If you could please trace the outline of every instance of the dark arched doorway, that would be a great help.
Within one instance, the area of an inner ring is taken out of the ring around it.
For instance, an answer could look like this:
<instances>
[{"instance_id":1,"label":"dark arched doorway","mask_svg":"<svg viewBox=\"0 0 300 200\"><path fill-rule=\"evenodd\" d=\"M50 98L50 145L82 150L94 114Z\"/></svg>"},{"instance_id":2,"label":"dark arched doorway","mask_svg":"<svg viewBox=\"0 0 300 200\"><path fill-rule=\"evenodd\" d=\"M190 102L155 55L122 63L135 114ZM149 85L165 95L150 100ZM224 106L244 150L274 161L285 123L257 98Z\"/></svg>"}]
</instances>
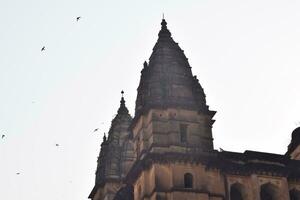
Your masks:
<instances>
[{"instance_id":1,"label":"dark arched doorway","mask_svg":"<svg viewBox=\"0 0 300 200\"><path fill-rule=\"evenodd\" d=\"M247 199L245 197L245 189L243 185L239 183L235 183L231 185L230 190L230 200L243 200Z\"/></svg>"},{"instance_id":2,"label":"dark arched doorway","mask_svg":"<svg viewBox=\"0 0 300 200\"><path fill-rule=\"evenodd\" d=\"M293 190L290 190L290 200L300 200L300 191L295 189L291 189Z\"/></svg>"},{"instance_id":3,"label":"dark arched doorway","mask_svg":"<svg viewBox=\"0 0 300 200\"><path fill-rule=\"evenodd\" d=\"M266 183L268 184L264 184L261 186L260 195L261 200L279 200L278 195L278 188L274 185L270 183Z\"/></svg>"}]
</instances>

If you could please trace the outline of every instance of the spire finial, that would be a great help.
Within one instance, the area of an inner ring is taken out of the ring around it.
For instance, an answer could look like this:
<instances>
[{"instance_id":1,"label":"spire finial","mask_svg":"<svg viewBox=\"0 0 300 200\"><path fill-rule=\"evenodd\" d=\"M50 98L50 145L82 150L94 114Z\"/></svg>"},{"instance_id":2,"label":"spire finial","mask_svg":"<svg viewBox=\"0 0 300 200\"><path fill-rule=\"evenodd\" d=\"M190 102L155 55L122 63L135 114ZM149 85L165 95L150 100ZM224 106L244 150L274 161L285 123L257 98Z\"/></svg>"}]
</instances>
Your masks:
<instances>
[{"instance_id":1,"label":"spire finial","mask_svg":"<svg viewBox=\"0 0 300 200\"><path fill-rule=\"evenodd\" d=\"M121 96L120 106L118 110L118 114L124 113L128 113L128 110L125 105L124 95L124 91L122 89L121 93L122 97Z\"/></svg>"},{"instance_id":2,"label":"spire finial","mask_svg":"<svg viewBox=\"0 0 300 200\"><path fill-rule=\"evenodd\" d=\"M162 18L164 21L165 17L164 19L164 13L161 15L163 16Z\"/></svg>"},{"instance_id":3,"label":"spire finial","mask_svg":"<svg viewBox=\"0 0 300 200\"><path fill-rule=\"evenodd\" d=\"M171 37L171 34L167 27L167 23L164 17L164 13L163 15L163 18L161 24L161 29L159 33L159 37L163 37L166 38Z\"/></svg>"},{"instance_id":4,"label":"spire finial","mask_svg":"<svg viewBox=\"0 0 300 200\"><path fill-rule=\"evenodd\" d=\"M120 104L121 102L121 107L125 106L124 93L123 89L121 92L121 99Z\"/></svg>"}]
</instances>

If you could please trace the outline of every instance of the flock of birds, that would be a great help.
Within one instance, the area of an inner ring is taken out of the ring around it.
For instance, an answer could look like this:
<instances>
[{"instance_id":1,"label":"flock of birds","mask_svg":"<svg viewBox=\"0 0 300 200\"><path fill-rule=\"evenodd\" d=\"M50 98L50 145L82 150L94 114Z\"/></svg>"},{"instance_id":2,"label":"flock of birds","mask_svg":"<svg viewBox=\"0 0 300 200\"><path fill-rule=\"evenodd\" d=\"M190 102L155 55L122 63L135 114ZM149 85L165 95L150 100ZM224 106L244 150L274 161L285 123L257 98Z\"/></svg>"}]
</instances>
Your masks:
<instances>
[{"instance_id":1,"label":"flock of birds","mask_svg":"<svg viewBox=\"0 0 300 200\"><path fill-rule=\"evenodd\" d=\"M3 141L6 137L6 135L4 134L3 135L2 133L1 138ZM76 22L77 22L83 17L79 16L77 17L76 18ZM41 49L41 51L45 51L46 49L46 48L44 45ZM97 132L99 129L100 128L95 128L93 132ZM56 142L55 146L58 147L61 145L57 143ZM17 171L16 175L20 175L22 173L18 172ZM34 103L33 101L32 103Z\"/></svg>"},{"instance_id":2,"label":"flock of birds","mask_svg":"<svg viewBox=\"0 0 300 200\"><path fill-rule=\"evenodd\" d=\"M45 51L46 49L46 47L44 45L41 49L41 51ZM79 16L77 17L76 18L77 23L81 18L81 16Z\"/></svg>"},{"instance_id":3,"label":"flock of birds","mask_svg":"<svg viewBox=\"0 0 300 200\"><path fill-rule=\"evenodd\" d=\"M6 136L7 135L3 134L1 135L1 139L4 139ZM100 128L95 128L93 132L97 132L99 129ZM61 145L57 143L56 142L55 146L58 147ZM20 172L17 172L16 175L20 175ZM102 124L103 124L103 123L102 122Z\"/></svg>"},{"instance_id":4,"label":"flock of birds","mask_svg":"<svg viewBox=\"0 0 300 200\"><path fill-rule=\"evenodd\" d=\"M3 135L2 133L1 138L3 141L6 137L6 135L4 134ZM96 132L100 129L98 128L96 128L92 131L95 132ZM55 146L58 147L61 145L58 143L56 143ZM20 175L20 172L17 172L16 175ZM100 124L105 124L103 122Z\"/></svg>"}]
</instances>

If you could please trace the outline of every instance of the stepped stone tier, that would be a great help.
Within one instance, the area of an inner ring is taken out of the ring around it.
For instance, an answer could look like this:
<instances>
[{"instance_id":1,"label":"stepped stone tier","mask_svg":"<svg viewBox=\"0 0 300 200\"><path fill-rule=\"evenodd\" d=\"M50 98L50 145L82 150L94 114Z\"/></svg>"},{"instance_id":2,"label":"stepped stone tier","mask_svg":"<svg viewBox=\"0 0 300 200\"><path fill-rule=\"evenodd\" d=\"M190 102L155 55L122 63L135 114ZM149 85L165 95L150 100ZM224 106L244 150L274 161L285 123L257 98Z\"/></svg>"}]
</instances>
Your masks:
<instances>
[{"instance_id":1,"label":"stepped stone tier","mask_svg":"<svg viewBox=\"0 0 300 200\"><path fill-rule=\"evenodd\" d=\"M209 109L204 91L197 78L193 74L187 58L183 51L173 39L167 27L167 22L163 19L156 43L148 62L144 62L137 93L134 118L133 119L126 108L122 90L122 96L117 114L112 121L108 137L104 136L97 165L95 185L89 196L92 200L290 200L300 200L300 127L293 130L291 142L285 155L246 150L242 153L214 149L213 143L212 128L215 121L213 118L216 112Z\"/></svg>"}]
</instances>

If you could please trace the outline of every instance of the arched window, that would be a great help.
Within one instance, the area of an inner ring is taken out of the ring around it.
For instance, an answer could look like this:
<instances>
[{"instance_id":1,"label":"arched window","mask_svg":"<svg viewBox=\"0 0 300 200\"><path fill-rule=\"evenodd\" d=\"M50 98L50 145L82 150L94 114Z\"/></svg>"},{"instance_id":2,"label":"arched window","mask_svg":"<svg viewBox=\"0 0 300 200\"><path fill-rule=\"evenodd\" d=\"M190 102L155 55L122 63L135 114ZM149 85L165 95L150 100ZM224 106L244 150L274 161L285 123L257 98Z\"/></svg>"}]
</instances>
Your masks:
<instances>
[{"instance_id":1,"label":"arched window","mask_svg":"<svg viewBox=\"0 0 300 200\"><path fill-rule=\"evenodd\" d=\"M300 191L295 189L292 189L290 192L290 199L293 200L300 200Z\"/></svg>"},{"instance_id":2,"label":"arched window","mask_svg":"<svg viewBox=\"0 0 300 200\"><path fill-rule=\"evenodd\" d=\"M184 174L184 187L187 188L193 188L193 178L192 174L188 173Z\"/></svg>"},{"instance_id":3,"label":"arched window","mask_svg":"<svg viewBox=\"0 0 300 200\"><path fill-rule=\"evenodd\" d=\"M266 183L268 184L265 184L261 186L260 195L261 200L279 200L278 195L278 188L274 185L270 183Z\"/></svg>"},{"instance_id":4,"label":"arched window","mask_svg":"<svg viewBox=\"0 0 300 200\"><path fill-rule=\"evenodd\" d=\"M235 183L231 185L230 190L230 200L243 200L247 199L245 197L245 190L243 185L239 183Z\"/></svg>"}]
</instances>

